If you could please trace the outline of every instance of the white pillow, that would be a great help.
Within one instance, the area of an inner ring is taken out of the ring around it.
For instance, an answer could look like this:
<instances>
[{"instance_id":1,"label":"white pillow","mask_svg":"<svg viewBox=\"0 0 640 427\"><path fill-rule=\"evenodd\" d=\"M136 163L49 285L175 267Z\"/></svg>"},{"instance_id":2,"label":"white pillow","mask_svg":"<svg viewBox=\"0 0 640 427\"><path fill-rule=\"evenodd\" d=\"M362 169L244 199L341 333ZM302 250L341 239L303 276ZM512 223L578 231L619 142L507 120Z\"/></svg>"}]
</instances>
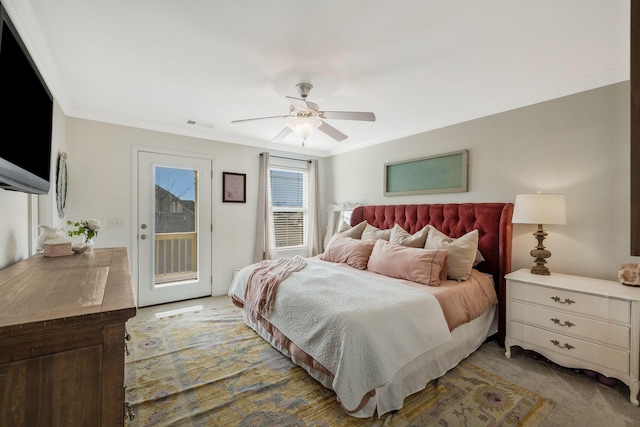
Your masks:
<instances>
[{"instance_id":1,"label":"white pillow","mask_svg":"<svg viewBox=\"0 0 640 427\"><path fill-rule=\"evenodd\" d=\"M466 234L455 240L433 227L430 227L424 248L429 249L447 249L447 256L446 265L448 278L459 281L468 280L476 259L479 234L477 229Z\"/></svg>"},{"instance_id":2,"label":"white pillow","mask_svg":"<svg viewBox=\"0 0 640 427\"><path fill-rule=\"evenodd\" d=\"M340 229L344 227L339 227L339 229L338 234L356 239L360 239L363 232L367 224L368 224L366 220L358 224L345 230Z\"/></svg>"},{"instance_id":3,"label":"white pillow","mask_svg":"<svg viewBox=\"0 0 640 427\"><path fill-rule=\"evenodd\" d=\"M396 223L391 230L389 241L393 243L399 244L408 247L421 248L425 248L425 243L429 229L429 224L417 232L413 234L409 233Z\"/></svg>"},{"instance_id":4,"label":"white pillow","mask_svg":"<svg viewBox=\"0 0 640 427\"><path fill-rule=\"evenodd\" d=\"M361 240L382 240L389 241L391 233L391 229L386 229L382 230L378 228L367 223L365 228L361 236Z\"/></svg>"},{"instance_id":5,"label":"white pillow","mask_svg":"<svg viewBox=\"0 0 640 427\"><path fill-rule=\"evenodd\" d=\"M338 228L337 233L340 233L349 230L351 227L346 221L342 220Z\"/></svg>"}]
</instances>

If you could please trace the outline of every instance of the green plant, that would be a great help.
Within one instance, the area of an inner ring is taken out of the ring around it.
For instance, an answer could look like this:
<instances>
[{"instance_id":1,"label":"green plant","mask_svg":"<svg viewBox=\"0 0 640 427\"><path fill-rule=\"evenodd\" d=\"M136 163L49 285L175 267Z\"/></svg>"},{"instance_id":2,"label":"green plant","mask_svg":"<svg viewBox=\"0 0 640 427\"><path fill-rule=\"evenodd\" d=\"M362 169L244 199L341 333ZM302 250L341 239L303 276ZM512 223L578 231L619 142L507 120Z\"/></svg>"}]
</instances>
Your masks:
<instances>
[{"instance_id":1,"label":"green plant","mask_svg":"<svg viewBox=\"0 0 640 427\"><path fill-rule=\"evenodd\" d=\"M81 220L76 222L68 220L66 224L71 225L78 228L75 230L68 230L67 233L69 237L78 236L84 236L84 241L88 241L98 235L98 231L101 227L101 221L94 219L87 220Z\"/></svg>"}]
</instances>

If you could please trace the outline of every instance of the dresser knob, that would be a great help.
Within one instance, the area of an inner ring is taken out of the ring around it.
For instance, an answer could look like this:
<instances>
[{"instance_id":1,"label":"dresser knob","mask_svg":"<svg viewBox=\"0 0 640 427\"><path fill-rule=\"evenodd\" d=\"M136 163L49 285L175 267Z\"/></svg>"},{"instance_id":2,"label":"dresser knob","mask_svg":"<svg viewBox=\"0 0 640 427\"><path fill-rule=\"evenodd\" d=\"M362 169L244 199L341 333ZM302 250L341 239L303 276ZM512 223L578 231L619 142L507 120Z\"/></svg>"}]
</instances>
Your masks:
<instances>
[{"instance_id":1,"label":"dresser knob","mask_svg":"<svg viewBox=\"0 0 640 427\"><path fill-rule=\"evenodd\" d=\"M549 320L553 321L552 322L561 326L566 326L570 328L571 326L575 326L576 325L568 321L561 322L560 320L556 318L553 318Z\"/></svg>"},{"instance_id":2,"label":"dresser knob","mask_svg":"<svg viewBox=\"0 0 640 427\"><path fill-rule=\"evenodd\" d=\"M551 343L560 348L565 348L568 350L575 348L575 347L567 343L560 345L560 342L557 340L550 340Z\"/></svg>"},{"instance_id":3,"label":"dresser knob","mask_svg":"<svg viewBox=\"0 0 640 427\"><path fill-rule=\"evenodd\" d=\"M130 404L127 400L124 404L125 408L125 418L128 418L130 421L135 419L135 414L132 409L131 410Z\"/></svg>"},{"instance_id":4,"label":"dresser knob","mask_svg":"<svg viewBox=\"0 0 640 427\"><path fill-rule=\"evenodd\" d=\"M576 302L568 298L565 298L563 302L560 297L556 296L552 296L551 299L561 304L566 304L570 305L573 303L575 303Z\"/></svg>"}]
</instances>

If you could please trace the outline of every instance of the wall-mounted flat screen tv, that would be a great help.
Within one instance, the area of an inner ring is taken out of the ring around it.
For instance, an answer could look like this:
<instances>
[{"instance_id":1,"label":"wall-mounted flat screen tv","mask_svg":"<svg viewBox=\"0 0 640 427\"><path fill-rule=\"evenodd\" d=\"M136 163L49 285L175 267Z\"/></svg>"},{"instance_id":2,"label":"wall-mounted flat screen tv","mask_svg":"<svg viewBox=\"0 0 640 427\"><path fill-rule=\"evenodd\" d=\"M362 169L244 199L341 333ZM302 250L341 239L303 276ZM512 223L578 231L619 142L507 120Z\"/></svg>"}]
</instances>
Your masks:
<instances>
[{"instance_id":1,"label":"wall-mounted flat screen tv","mask_svg":"<svg viewBox=\"0 0 640 427\"><path fill-rule=\"evenodd\" d=\"M0 3L0 102L2 109L0 116L0 188L33 194L48 194L50 187L50 172L51 166L53 97L4 7Z\"/></svg>"}]
</instances>

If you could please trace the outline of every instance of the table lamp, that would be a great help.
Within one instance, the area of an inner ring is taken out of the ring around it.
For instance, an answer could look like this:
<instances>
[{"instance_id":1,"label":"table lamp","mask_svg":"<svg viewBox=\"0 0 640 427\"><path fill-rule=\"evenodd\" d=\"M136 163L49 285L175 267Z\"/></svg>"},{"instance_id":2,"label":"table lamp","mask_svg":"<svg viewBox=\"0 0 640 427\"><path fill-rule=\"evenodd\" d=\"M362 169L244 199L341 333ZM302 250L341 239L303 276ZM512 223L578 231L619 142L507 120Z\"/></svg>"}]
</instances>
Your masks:
<instances>
[{"instance_id":1,"label":"table lamp","mask_svg":"<svg viewBox=\"0 0 640 427\"><path fill-rule=\"evenodd\" d=\"M544 248L543 241L548 234L543 230L543 224L560 225L566 225L566 211L565 196L561 194L554 194L537 193L533 194L520 194L516 196L512 223L533 224L538 224L538 229L532 234L536 237L538 244L530 253L535 260L536 265L531 268L531 273L542 275L550 275L549 269L545 266L547 258L551 257L551 252Z\"/></svg>"}]
</instances>

